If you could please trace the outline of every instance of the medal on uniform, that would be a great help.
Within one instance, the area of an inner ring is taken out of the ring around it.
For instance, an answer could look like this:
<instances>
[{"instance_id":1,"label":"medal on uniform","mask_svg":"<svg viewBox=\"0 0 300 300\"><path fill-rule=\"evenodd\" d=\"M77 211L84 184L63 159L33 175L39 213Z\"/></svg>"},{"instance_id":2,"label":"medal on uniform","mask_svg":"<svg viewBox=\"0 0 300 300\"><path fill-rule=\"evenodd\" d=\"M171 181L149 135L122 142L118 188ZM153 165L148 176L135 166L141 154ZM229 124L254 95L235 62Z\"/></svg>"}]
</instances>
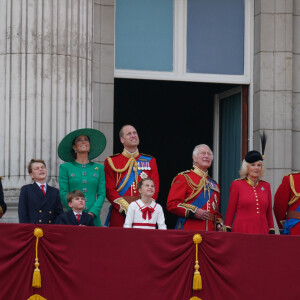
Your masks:
<instances>
[{"instance_id":1,"label":"medal on uniform","mask_svg":"<svg viewBox=\"0 0 300 300\"><path fill-rule=\"evenodd\" d=\"M144 179L148 177L148 175L143 171L140 175L141 178Z\"/></svg>"},{"instance_id":2,"label":"medal on uniform","mask_svg":"<svg viewBox=\"0 0 300 300\"><path fill-rule=\"evenodd\" d=\"M261 189L263 192L265 190L263 186Z\"/></svg>"},{"instance_id":3,"label":"medal on uniform","mask_svg":"<svg viewBox=\"0 0 300 300\"><path fill-rule=\"evenodd\" d=\"M213 200L212 205L212 207L215 212L216 209L215 202Z\"/></svg>"}]
</instances>

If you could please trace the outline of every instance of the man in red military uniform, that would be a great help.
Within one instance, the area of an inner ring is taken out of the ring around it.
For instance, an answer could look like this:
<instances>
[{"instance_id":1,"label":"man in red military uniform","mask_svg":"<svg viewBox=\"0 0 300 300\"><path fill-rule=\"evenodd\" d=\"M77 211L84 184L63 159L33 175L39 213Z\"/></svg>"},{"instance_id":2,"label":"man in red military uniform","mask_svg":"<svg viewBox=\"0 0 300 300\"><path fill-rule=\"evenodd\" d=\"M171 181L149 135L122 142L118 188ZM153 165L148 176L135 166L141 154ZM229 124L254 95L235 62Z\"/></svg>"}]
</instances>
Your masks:
<instances>
[{"instance_id":1,"label":"man in red military uniform","mask_svg":"<svg viewBox=\"0 0 300 300\"><path fill-rule=\"evenodd\" d=\"M282 182L278 188L274 197L274 212L277 223L280 231L284 234L296 235L300 235L300 176L300 172L288 174L284 176Z\"/></svg>"},{"instance_id":2,"label":"man in red military uniform","mask_svg":"<svg viewBox=\"0 0 300 300\"><path fill-rule=\"evenodd\" d=\"M112 227L123 227L128 207L131 202L140 198L137 190L137 183L142 179L150 177L153 181L155 185L155 193L153 197L156 201L158 196L159 186L159 177L155 158L144 154L140 154L138 150L139 138L136 129L130 125L124 125L120 131L120 142L124 145L124 149L122 153L111 156L104 161L106 185L106 196L112 205L106 224Z\"/></svg>"},{"instance_id":3,"label":"man in red military uniform","mask_svg":"<svg viewBox=\"0 0 300 300\"><path fill-rule=\"evenodd\" d=\"M173 181L167 200L167 209L172 213L178 216L177 223L175 229L181 229L202 230L209 231L216 230L221 230L222 224L221 215L219 214L220 194L220 189L218 184L208 176L207 169L212 165L213 155L211 149L205 144L197 145L193 152L193 159L194 165L192 170L186 171L178 174Z\"/></svg>"}]
</instances>

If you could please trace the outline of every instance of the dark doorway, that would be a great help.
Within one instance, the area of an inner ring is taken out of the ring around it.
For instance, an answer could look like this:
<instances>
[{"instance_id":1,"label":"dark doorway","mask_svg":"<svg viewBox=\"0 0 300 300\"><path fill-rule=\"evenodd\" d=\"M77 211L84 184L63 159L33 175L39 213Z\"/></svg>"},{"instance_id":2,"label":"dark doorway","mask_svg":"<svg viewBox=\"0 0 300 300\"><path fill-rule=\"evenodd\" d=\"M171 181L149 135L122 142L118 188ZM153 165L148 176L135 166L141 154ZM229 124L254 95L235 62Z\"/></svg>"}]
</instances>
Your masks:
<instances>
[{"instance_id":1,"label":"dark doorway","mask_svg":"<svg viewBox=\"0 0 300 300\"><path fill-rule=\"evenodd\" d=\"M141 153L152 154L157 160L160 179L160 189L158 202L162 205L164 209L168 194L173 178L180 172L191 169L192 165L192 152L195 146L202 143L208 144L212 148L213 142L214 100L214 95L234 87L236 85L183 82L164 81L152 80L120 79L115 79L114 114L114 152L118 153L122 151L122 146L119 140L118 134L121 127L125 124L131 124L137 129L140 139L140 144L139 149ZM174 228L176 217L169 214L165 211L167 225L169 229Z\"/></svg>"}]
</instances>

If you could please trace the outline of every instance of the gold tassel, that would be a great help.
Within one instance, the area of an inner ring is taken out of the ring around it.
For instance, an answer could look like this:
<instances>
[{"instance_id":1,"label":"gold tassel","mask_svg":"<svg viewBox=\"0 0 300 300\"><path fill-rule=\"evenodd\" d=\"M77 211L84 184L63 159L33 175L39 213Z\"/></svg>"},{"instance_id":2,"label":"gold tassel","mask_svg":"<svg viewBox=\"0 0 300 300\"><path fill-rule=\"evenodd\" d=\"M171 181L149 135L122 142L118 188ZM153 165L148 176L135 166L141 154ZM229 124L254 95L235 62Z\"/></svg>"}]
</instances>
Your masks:
<instances>
[{"instance_id":1,"label":"gold tassel","mask_svg":"<svg viewBox=\"0 0 300 300\"><path fill-rule=\"evenodd\" d=\"M47 299L37 294L36 294L34 295L33 295L29 298L26 300L47 300Z\"/></svg>"},{"instance_id":2,"label":"gold tassel","mask_svg":"<svg viewBox=\"0 0 300 300\"><path fill-rule=\"evenodd\" d=\"M190 297L190 300L200 300L202 299L195 296L194 295L191 299Z\"/></svg>"},{"instance_id":3,"label":"gold tassel","mask_svg":"<svg viewBox=\"0 0 300 300\"><path fill-rule=\"evenodd\" d=\"M32 287L37 288L41 288L41 276L39 267L38 256L38 242L39 238L43 237L43 230L40 228L35 228L34 233L34 234L36 238L36 254L35 261L34 266L35 264L35 269L33 273L32 283ZM40 299L41 298L37 298L35 299ZM39 297L41 297L40 295ZM34 299L36 298L32 298Z\"/></svg>"},{"instance_id":4,"label":"gold tassel","mask_svg":"<svg viewBox=\"0 0 300 300\"><path fill-rule=\"evenodd\" d=\"M199 271L198 251L198 243L199 245L202 241L202 238L200 234L196 234L193 236L193 240L194 242L196 247L195 264L194 268L195 268L193 280L193 290L202 290L202 280L201 275Z\"/></svg>"}]
</instances>

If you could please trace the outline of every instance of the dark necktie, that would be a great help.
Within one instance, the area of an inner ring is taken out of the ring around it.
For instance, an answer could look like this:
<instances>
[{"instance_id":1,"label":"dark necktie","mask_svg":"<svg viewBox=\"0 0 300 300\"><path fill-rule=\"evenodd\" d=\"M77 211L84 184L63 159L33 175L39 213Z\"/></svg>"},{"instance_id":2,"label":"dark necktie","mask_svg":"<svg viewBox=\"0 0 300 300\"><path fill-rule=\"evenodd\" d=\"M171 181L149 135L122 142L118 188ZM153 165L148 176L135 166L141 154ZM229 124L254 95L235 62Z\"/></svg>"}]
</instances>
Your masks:
<instances>
[{"instance_id":1,"label":"dark necktie","mask_svg":"<svg viewBox=\"0 0 300 300\"><path fill-rule=\"evenodd\" d=\"M40 186L43 193L45 196L45 188L44 190L45 185L42 185Z\"/></svg>"}]
</instances>

